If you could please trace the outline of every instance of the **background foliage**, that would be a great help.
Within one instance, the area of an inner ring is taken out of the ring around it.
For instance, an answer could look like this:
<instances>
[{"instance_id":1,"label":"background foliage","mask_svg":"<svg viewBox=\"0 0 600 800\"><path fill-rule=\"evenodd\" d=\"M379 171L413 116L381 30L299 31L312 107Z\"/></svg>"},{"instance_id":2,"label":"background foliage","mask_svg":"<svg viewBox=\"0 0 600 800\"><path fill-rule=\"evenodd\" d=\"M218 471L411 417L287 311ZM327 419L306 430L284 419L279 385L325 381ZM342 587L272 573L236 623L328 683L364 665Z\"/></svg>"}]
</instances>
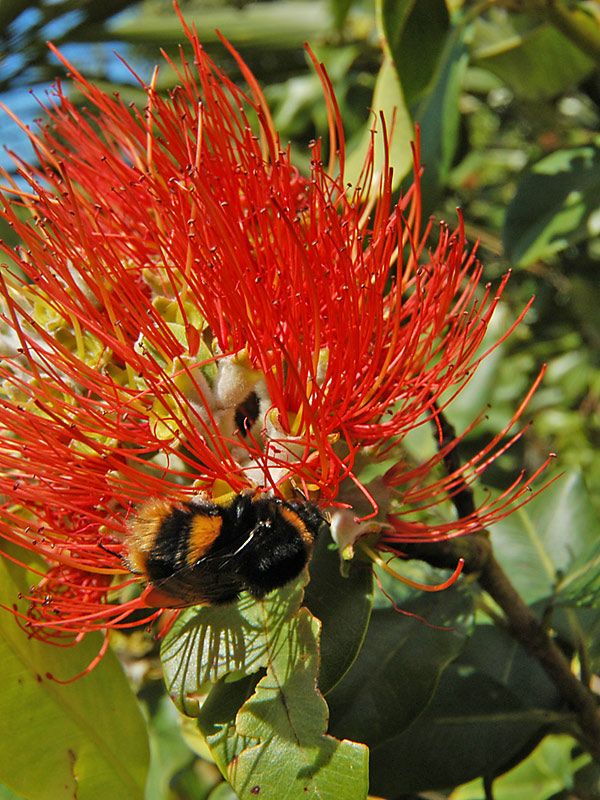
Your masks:
<instances>
[{"instance_id":1,"label":"background foliage","mask_svg":"<svg viewBox=\"0 0 600 800\"><path fill-rule=\"evenodd\" d=\"M217 27L239 50L264 87L283 141L292 140L297 165L306 166L306 142L327 132L320 82L309 66L303 44L306 40L325 64L337 92L350 149L361 147L374 110L398 107L393 157L399 182L409 170L408 146L414 120L422 127L425 211L454 223L460 205L470 241L480 240L479 255L492 282L510 267L513 273L494 334L498 334L534 293L536 300L523 325L486 362L449 412L458 430L490 403L486 422L464 443L461 458L467 459L510 417L543 362L549 368L526 413L535 423L523 440L485 474L490 491L504 488L521 468L534 469L550 450L558 453L556 470L565 474L533 502L491 530L496 555L525 600L545 618L584 682L597 686L600 657L600 412L600 282L596 276L600 260L600 13L596 2L523 3L387 0L376 3L341 0L246 2L183 0L179 5L212 56L235 77L236 68L215 37ZM295 585L274 600L280 647L273 649L273 631L261 628L256 608L240 609L236 623L216 609L186 611L162 646L168 691L191 718L181 716L165 694L156 645L142 634L113 638L129 681L112 657L78 683L60 686L45 673L76 674L87 656L19 641L12 620L2 617L1 706L0 798L129 797L229 800L253 797L260 782L263 797L313 797L362 798L367 788L365 742L370 750L370 793L394 800L426 791L451 799L597 797L600 770L576 742L574 717L539 665L506 632L489 600L467 582L432 598L381 581L409 616L394 612L365 569L354 569L347 581L338 576L337 555L320 545L305 595L308 608L322 623L320 684L330 712L311 688L317 672L317 622L307 613L295 615L301 588ZM8 105L29 121L38 114L27 89L53 81L61 69L44 44L50 37L89 78L133 101L141 99L133 78L111 52L114 48L147 79L162 47L173 52L183 37L170 1L4 0L0 5L1 90ZM308 795L271 767L294 758L323 766ZM248 629L259 633L232 672L228 645ZM2 121L1 140L27 156L27 148L8 121ZM7 605L19 579L9 568L0 585ZM198 637L223 643L197 664ZM163 67L158 86L167 90L175 78ZM434 573L426 564L412 564L416 576ZM415 438L417 455L435 445ZM301 696L308 706L282 715ZM112 714L98 716L98 696ZM137 693L146 719L139 714L130 687ZM306 653L299 672L296 649ZM180 647L191 654L181 662Z\"/></svg>"}]
</instances>

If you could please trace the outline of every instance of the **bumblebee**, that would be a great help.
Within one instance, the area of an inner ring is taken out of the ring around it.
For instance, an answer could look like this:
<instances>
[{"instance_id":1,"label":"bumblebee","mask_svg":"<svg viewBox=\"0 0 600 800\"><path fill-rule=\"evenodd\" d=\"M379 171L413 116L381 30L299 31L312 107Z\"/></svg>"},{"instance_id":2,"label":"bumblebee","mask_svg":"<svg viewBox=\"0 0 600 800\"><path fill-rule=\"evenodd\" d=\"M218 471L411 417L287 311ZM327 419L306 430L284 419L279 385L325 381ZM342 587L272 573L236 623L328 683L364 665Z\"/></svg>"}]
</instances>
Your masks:
<instances>
[{"instance_id":1,"label":"bumblebee","mask_svg":"<svg viewBox=\"0 0 600 800\"><path fill-rule=\"evenodd\" d=\"M236 600L243 590L258 599L289 582L301 572L310 558L317 533L325 518L316 505L308 501L285 501L281 499L241 493L228 505L200 502L175 503L165 500L152 500L145 504L129 524L127 563L132 572L143 576L149 586L143 595L147 605L174 608L202 604L225 604Z\"/></svg>"}]
</instances>

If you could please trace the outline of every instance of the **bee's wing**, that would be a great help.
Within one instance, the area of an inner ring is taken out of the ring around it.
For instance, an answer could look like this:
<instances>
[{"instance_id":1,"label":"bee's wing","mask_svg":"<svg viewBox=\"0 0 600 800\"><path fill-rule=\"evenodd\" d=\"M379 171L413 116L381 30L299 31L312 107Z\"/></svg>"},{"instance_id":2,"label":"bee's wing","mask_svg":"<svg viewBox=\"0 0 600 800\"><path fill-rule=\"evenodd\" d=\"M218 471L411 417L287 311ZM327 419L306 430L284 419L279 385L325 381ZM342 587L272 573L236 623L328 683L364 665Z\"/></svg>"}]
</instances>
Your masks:
<instances>
[{"instance_id":1,"label":"bee's wing","mask_svg":"<svg viewBox=\"0 0 600 800\"><path fill-rule=\"evenodd\" d=\"M221 604L234 601L245 587L244 583L236 567L235 559L251 542L254 537L254 531L251 531L243 542L233 549L229 546L200 557L193 563L181 567L172 574L160 580L149 583L142 595L147 605L156 607L179 608L202 604Z\"/></svg>"}]
</instances>

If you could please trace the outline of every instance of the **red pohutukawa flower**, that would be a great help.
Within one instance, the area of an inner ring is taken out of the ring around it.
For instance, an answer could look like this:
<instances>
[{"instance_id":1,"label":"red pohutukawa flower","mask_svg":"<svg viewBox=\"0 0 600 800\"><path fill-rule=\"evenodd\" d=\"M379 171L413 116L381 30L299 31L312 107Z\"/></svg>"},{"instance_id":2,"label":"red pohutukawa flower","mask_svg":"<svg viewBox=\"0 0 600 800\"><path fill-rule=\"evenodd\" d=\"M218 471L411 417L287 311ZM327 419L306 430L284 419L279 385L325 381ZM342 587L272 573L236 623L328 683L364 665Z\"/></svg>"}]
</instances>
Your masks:
<instances>
[{"instance_id":1,"label":"red pohutukawa flower","mask_svg":"<svg viewBox=\"0 0 600 800\"><path fill-rule=\"evenodd\" d=\"M335 98L320 67L330 118L330 164L323 165L320 142L312 142L310 176L301 177L281 144L256 80L232 49L250 89L250 97L233 84L204 53L195 36L186 30L195 55L193 66L182 57L178 87L165 100L150 84L143 112L103 93L66 63L90 110L79 111L57 86L47 108L49 123L30 136L41 166L19 165L28 190L8 185L32 214L24 223L6 198L3 213L24 244L16 253L3 248L19 266L2 272L3 324L0 457L3 537L42 556L45 564L23 620L34 634L52 639L132 624L130 610L144 606L144 597L122 591L139 580L124 567L128 517L148 498L218 498L247 489L288 498L297 490L331 510L333 530L342 548L365 529L385 531L379 547L394 552L406 541L439 539L480 528L507 513L508 502L521 503L528 485L518 481L505 496L465 517L427 525L424 513L478 475L497 454L505 431L456 473L430 477L452 442L425 463L408 465L400 443L408 432L438 415L437 408L461 390L482 358L477 352L504 287L480 287L481 266L466 250L462 222L453 234L443 224L430 250L431 225L421 226L418 156L413 187L396 205L392 201L392 170L375 175L373 152L368 153L359 185L351 187L344 179L344 140ZM364 465L384 458L397 464L370 487L360 480Z\"/></svg>"}]
</instances>

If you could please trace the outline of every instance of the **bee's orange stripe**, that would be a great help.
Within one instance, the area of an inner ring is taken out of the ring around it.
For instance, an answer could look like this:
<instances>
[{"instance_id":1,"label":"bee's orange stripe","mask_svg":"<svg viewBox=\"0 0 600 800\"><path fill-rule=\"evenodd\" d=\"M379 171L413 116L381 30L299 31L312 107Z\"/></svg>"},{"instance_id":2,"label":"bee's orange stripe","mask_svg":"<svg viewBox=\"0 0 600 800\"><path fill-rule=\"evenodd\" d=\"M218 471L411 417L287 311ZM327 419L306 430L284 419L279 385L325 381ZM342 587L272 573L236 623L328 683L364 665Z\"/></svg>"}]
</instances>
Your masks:
<instances>
[{"instance_id":1,"label":"bee's orange stripe","mask_svg":"<svg viewBox=\"0 0 600 800\"><path fill-rule=\"evenodd\" d=\"M187 561L189 565L193 564L205 554L219 535L221 531L222 523L222 518L219 516L207 516L201 513L197 513L194 517L191 525L188 546Z\"/></svg>"}]
</instances>

